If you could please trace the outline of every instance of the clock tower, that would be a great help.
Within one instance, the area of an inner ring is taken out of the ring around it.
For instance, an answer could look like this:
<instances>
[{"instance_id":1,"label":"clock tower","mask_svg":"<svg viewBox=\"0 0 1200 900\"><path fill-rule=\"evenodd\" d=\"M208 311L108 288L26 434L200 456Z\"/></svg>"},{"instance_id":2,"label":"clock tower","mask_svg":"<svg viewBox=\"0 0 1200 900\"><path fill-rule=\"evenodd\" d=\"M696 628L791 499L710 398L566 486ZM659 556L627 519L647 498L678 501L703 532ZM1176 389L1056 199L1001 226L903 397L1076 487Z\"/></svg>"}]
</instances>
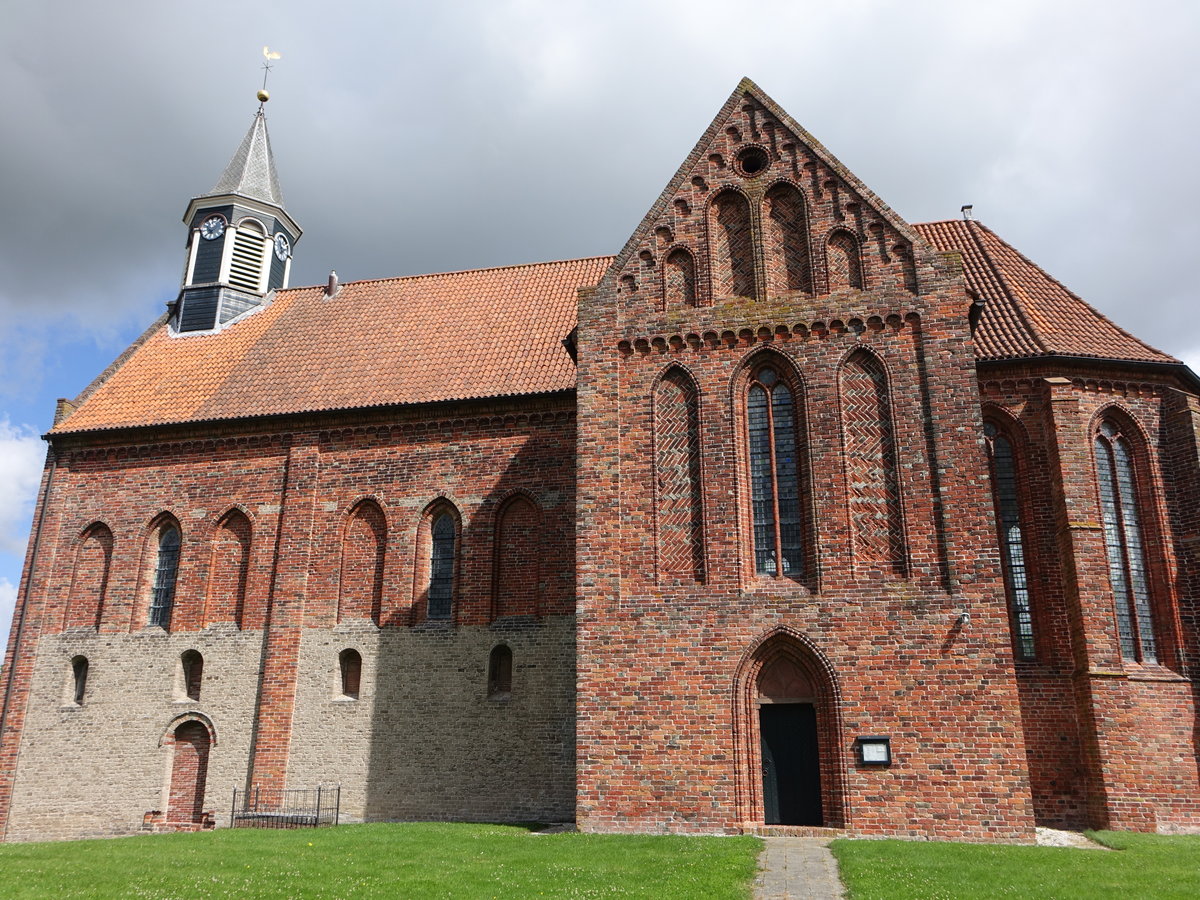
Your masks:
<instances>
[{"instance_id":1,"label":"clock tower","mask_svg":"<svg viewBox=\"0 0 1200 900\"><path fill-rule=\"evenodd\" d=\"M187 256L181 291L171 309L170 324L173 333L219 331L262 307L276 289L288 287L292 248L303 232L285 210L268 136L264 108L268 95L265 90L259 91L260 106L245 137L212 190L190 201L182 221L188 226Z\"/></svg>"}]
</instances>

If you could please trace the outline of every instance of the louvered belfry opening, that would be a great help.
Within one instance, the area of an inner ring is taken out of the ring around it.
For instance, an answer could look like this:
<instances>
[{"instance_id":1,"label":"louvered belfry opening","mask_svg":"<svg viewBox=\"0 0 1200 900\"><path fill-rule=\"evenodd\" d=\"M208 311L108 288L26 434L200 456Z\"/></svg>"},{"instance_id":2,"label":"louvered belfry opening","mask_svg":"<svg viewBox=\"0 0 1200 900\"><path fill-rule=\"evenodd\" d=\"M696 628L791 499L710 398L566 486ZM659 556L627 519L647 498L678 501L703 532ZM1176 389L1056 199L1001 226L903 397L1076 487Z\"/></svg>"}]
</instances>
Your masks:
<instances>
[{"instance_id":1,"label":"louvered belfry opening","mask_svg":"<svg viewBox=\"0 0 1200 900\"><path fill-rule=\"evenodd\" d=\"M233 287L253 293L261 293L261 280L263 269L265 236L256 224L247 222L238 228L235 236L230 266L229 283Z\"/></svg>"}]
</instances>

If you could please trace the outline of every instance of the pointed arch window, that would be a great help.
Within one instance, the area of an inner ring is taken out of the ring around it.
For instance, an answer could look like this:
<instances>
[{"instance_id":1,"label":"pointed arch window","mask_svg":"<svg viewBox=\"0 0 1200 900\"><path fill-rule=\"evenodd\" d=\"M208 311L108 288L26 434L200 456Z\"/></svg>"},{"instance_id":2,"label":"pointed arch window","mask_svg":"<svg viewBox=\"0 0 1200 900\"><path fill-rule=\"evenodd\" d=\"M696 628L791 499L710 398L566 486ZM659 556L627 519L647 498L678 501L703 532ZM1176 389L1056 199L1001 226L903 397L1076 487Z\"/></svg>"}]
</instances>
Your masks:
<instances>
[{"instance_id":1,"label":"pointed arch window","mask_svg":"<svg viewBox=\"0 0 1200 900\"><path fill-rule=\"evenodd\" d=\"M160 530L149 618L149 625L168 628L174 603L175 591L181 542L180 531L173 525L166 525Z\"/></svg>"},{"instance_id":2,"label":"pointed arch window","mask_svg":"<svg viewBox=\"0 0 1200 900\"><path fill-rule=\"evenodd\" d=\"M1144 662L1158 662L1153 624L1152 605L1138 497L1133 446L1118 422L1107 418L1101 424L1094 441L1095 457L1110 582L1114 596L1119 639L1123 658Z\"/></svg>"},{"instance_id":3,"label":"pointed arch window","mask_svg":"<svg viewBox=\"0 0 1200 900\"><path fill-rule=\"evenodd\" d=\"M984 427L990 466L991 480L1005 586L1008 596L1017 659L1028 661L1035 659L1035 645L1023 524L1021 518L1016 459L1012 440L992 422L986 422Z\"/></svg>"},{"instance_id":4,"label":"pointed arch window","mask_svg":"<svg viewBox=\"0 0 1200 900\"><path fill-rule=\"evenodd\" d=\"M447 511L437 515L432 522L430 533L430 548L428 604L428 617L432 619L450 618L453 599L457 528L453 517Z\"/></svg>"},{"instance_id":5,"label":"pointed arch window","mask_svg":"<svg viewBox=\"0 0 1200 900\"><path fill-rule=\"evenodd\" d=\"M777 369L770 364L758 368L751 377L747 395L747 422L755 573L762 576L801 579L804 575L800 453L798 435L800 431L794 394Z\"/></svg>"}]
</instances>

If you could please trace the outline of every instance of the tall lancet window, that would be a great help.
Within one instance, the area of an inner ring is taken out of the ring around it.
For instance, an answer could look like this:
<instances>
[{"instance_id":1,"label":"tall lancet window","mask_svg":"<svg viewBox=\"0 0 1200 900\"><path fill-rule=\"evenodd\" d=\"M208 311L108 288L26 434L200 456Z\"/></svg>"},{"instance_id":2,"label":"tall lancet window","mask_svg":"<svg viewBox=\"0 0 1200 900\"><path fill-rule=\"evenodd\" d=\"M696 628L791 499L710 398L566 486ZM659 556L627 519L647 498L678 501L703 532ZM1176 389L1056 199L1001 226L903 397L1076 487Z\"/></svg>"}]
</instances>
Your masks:
<instances>
[{"instance_id":1,"label":"tall lancet window","mask_svg":"<svg viewBox=\"0 0 1200 900\"><path fill-rule=\"evenodd\" d=\"M163 528L159 536L151 605L149 612L149 625L165 628L169 627L174 600L181 540L179 530L171 525Z\"/></svg>"},{"instance_id":2,"label":"tall lancet window","mask_svg":"<svg viewBox=\"0 0 1200 900\"><path fill-rule=\"evenodd\" d=\"M1015 456L1011 440L992 423L988 422L984 425L990 463L991 477L1003 572L1010 606L1010 615L1014 630L1017 659L1032 660L1036 657L1023 527L1021 519Z\"/></svg>"},{"instance_id":3,"label":"tall lancet window","mask_svg":"<svg viewBox=\"0 0 1200 900\"><path fill-rule=\"evenodd\" d=\"M750 472L755 573L762 576L800 579L804 574L797 411L793 392L775 368L768 365L756 370L750 381L747 398L748 451Z\"/></svg>"},{"instance_id":4,"label":"tall lancet window","mask_svg":"<svg viewBox=\"0 0 1200 900\"><path fill-rule=\"evenodd\" d=\"M447 513L442 513L432 522L430 549L430 574L428 594L428 618L450 618L453 598L456 529L454 519Z\"/></svg>"},{"instance_id":5,"label":"tall lancet window","mask_svg":"<svg viewBox=\"0 0 1200 900\"><path fill-rule=\"evenodd\" d=\"M1122 654L1127 659L1149 662L1157 662L1149 584L1135 480L1135 466L1131 442L1116 422L1110 419L1103 422L1095 438L1095 455L1110 580L1115 602L1117 623Z\"/></svg>"}]
</instances>

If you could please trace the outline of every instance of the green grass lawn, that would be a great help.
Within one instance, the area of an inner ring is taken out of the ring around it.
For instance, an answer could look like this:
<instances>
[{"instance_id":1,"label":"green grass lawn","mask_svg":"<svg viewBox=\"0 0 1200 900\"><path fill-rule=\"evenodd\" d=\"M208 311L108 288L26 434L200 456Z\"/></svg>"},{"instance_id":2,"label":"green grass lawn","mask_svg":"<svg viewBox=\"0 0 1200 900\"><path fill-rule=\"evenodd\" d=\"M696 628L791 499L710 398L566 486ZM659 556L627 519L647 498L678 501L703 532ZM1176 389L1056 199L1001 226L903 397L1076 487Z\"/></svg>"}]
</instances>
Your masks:
<instances>
[{"instance_id":1,"label":"green grass lawn","mask_svg":"<svg viewBox=\"0 0 1200 900\"><path fill-rule=\"evenodd\" d=\"M748 898L761 842L753 838L557 834L532 836L524 827L421 823L367 825L293 831L225 830L196 834L147 835L120 839L56 843L0 845L0 897L10 900L21 898L437 898L636 897L657 898Z\"/></svg>"},{"instance_id":2,"label":"green grass lawn","mask_svg":"<svg viewBox=\"0 0 1200 900\"><path fill-rule=\"evenodd\" d=\"M919 898L923 900L1014 897L1095 900L1114 898L1144 900L1151 898L1200 898L1200 836L1170 836L1096 831L1091 837L1119 852L1059 848L929 842L837 840L831 844L851 900Z\"/></svg>"}]
</instances>

